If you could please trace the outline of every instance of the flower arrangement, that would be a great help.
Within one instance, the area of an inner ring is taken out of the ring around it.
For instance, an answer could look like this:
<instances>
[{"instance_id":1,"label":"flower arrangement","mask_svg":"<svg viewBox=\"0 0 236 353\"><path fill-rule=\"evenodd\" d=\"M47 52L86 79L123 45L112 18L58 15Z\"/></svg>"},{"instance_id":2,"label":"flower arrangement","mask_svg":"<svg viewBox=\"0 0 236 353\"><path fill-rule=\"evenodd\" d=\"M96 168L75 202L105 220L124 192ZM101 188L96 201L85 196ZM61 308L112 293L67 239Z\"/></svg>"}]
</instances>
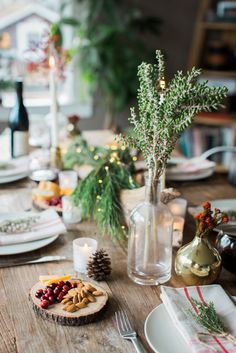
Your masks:
<instances>
[{"instance_id":1,"label":"flower arrangement","mask_svg":"<svg viewBox=\"0 0 236 353\"><path fill-rule=\"evenodd\" d=\"M203 211L202 211L198 213L194 216L197 230L196 231L196 235L201 238L209 234L213 229L222 224L228 223L229 219L228 215L227 214L220 211L220 209L216 208L212 211L210 202L207 201L203 203Z\"/></svg>"}]
</instances>

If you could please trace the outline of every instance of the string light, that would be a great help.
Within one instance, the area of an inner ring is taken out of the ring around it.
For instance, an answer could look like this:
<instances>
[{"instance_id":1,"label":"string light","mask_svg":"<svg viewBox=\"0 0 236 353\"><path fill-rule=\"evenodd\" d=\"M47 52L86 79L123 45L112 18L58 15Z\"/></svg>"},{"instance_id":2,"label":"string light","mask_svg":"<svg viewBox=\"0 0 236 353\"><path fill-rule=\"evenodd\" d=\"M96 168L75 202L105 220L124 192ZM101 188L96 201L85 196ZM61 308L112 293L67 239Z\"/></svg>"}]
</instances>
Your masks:
<instances>
[{"instance_id":1,"label":"string light","mask_svg":"<svg viewBox=\"0 0 236 353\"><path fill-rule=\"evenodd\" d=\"M112 156L109 161L111 162L109 163L114 163L115 160Z\"/></svg>"},{"instance_id":2,"label":"string light","mask_svg":"<svg viewBox=\"0 0 236 353\"><path fill-rule=\"evenodd\" d=\"M100 211L103 209L99 208L97 210L98 212L102 212Z\"/></svg>"},{"instance_id":3,"label":"string light","mask_svg":"<svg viewBox=\"0 0 236 353\"><path fill-rule=\"evenodd\" d=\"M137 161L138 157L137 159L137 156L133 156L132 159L133 161Z\"/></svg>"},{"instance_id":4,"label":"string light","mask_svg":"<svg viewBox=\"0 0 236 353\"><path fill-rule=\"evenodd\" d=\"M120 165L122 163L119 161L117 161L117 165Z\"/></svg>"},{"instance_id":5,"label":"string light","mask_svg":"<svg viewBox=\"0 0 236 353\"><path fill-rule=\"evenodd\" d=\"M109 168L110 167L106 166L103 168L107 171L105 172L108 172Z\"/></svg>"},{"instance_id":6,"label":"string light","mask_svg":"<svg viewBox=\"0 0 236 353\"><path fill-rule=\"evenodd\" d=\"M102 181L104 180L100 179L98 181L99 184L102 184L104 182Z\"/></svg>"},{"instance_id":7,"label":"string light","mask_svg":"<svg viewBox=\"0 0 236 353\"><path fill-rule=\"evenodd\" d=\"M81 148L77 148L76 151L77 153L81 153Z\"/></svg>"},{"instance_id":8,"label":"string light","mask_svg":"<svg viewBox=\"0 0 236 353\"><path fill-rule=\"evenodd\" d=\"M120 227L123 229L127 228L123 225Z\"/></svg>"},{"instance_id":9,"label":"string light","mask_svg":"<svg viewBox=\"0 0 236 353\"><path fill-rule=\"evenodd\" d=\"M121 146L121 150L123 151L127 148L125 146Z\"/></svg>"},{"instance_id":10,"label":"string light","mask_svg":"<svg viewBox=\"0 0 236 353\"><path fill-rule=\"evenodd\" d=\"M94 146L90 146L89 149L92 153L95 149L95 147Z\"/></svg>"},{"instance_id":11,"label":"string light","mask_svg":"<svg viewBox=\"0 0 236 353\"><path fill-rule=\"evenodd\" d=\"M110 149L114 151L117 150L117 146L116 145L112 145L111 144Z\"/></svg>"},{"instance_id":12,"label":"string light","mask_svg":"<svg viewBox=\"0 0 236 353\"><path fill-rule=\"evenodd\" d=\"M99 158L99 156L98 155L94 155L93 159L94 157L94 160L98 160Z\"/></svg>"},{"instance_id":13,"label":"string light","mask_svg":"<svg viewBox=\"0 0 236 353\"><path fill-rule=\"evenodd\" d=\"M101 200L101 196L99 195L97 195L96 198L97 200Z\"/></svg>"}]
</instances>

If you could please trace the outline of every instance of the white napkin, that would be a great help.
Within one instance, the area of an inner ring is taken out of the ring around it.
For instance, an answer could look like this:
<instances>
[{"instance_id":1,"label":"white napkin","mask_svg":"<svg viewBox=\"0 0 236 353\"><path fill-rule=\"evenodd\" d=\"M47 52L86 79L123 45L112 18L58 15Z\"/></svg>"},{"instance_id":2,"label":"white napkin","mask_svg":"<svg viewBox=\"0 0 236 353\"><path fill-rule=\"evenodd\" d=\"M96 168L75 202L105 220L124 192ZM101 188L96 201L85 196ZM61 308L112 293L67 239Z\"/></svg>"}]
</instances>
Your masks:
<instances>
[{"instance_id":1,"label":"white napkin","mask_svg":"<svg viewBox=\"0 0 236 353\"><path fill-rule=\"evenodd\" d=\"M12 234L0 233L0 246L28 242L46 238L56 235L60 234L66 231L65 226L58 215L55 210L47 210L41 213L35 214L33 216L39 216L39 220L34 224L31 231L16 234ZM25 217L30 216L33 214L25 213ZM1 221L5 220L1 216ZM22 218L22 214L21 212L20 218ZM14 218L18 218L15 215ZM9 219L9 217L6 218Z\"/></svg>"},{"instance_id":2,"label":"white napkin","mask_svg":"<svg viewBox=\"0 0 236 353\"><path fill-rule=\"evenodd\" d=\"M236 307L220 285L206 285L208 286L203 286L179 288L174 288L163 286L161 286L161 298L169 315L176 327L182 335L189 346L189 351L196 353L209 353L213 352L226 353L236 353L236 347L226 339L213 336L204 335L201 338L206 345L200 342L197 337L197 333L207 332L202 326L198 324L188 311L189 309L193 311L197 310L191 300L191 298L206 303L213 302L217 313L227 329L232 335L236 336ZM208 344L216 350L207 348Z\"/></svg>"}]
</instances>

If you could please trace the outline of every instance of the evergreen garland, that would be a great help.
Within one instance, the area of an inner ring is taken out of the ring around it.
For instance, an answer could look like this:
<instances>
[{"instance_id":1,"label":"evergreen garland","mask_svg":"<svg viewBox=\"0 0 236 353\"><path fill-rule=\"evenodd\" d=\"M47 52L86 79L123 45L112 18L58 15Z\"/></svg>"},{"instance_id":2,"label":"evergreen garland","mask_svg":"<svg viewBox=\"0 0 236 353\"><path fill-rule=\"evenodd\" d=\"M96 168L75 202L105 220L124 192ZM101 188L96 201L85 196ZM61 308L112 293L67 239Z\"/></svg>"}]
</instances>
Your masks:
<instances>
[{"instance_id":1,"label":"evergreen garland","mask_svg":"<svg viewBox=\"0 0 236 353\"><path fill-rule=\"evenodd\" d=\"M111 146L110 148L96 147L91 148L79 135L69 147L68 151L64 157L64 163L67 168L72 168L75 164L79 165L88 164L93 165L94 168L85 179L80 182L72 195L74 203L82 206L83 217L91 220L95 220L102 234L110 233L113 240L121 240L126 235L127 229L125 222L122 208L119 197L120 189L132 189L138 187L132 176L135 170L132 157L127 148L123 147Z\"/></svg>"}]
</instances>

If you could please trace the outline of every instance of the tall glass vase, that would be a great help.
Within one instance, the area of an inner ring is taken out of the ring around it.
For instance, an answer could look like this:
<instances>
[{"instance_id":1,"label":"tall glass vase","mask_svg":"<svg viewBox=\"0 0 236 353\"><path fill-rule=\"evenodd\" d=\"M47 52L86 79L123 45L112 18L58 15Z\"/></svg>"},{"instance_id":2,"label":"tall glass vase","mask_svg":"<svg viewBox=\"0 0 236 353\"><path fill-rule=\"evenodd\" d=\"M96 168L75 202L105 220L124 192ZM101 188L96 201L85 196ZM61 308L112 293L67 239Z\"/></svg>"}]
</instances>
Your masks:
<instances>
[{"instance_id":1,"label":"tall glass vase","mask_svg":"<svg viewBox=\"0 0 236 353\"><path fill-rule=\"evenodd\" d=\"M171 276L172 254L172 235L173 217L167 206L166 206L160 202L160 193L161 189L159 181L149 177L146 178L146 190L145 201L137 206L131 213L129 227L128 252L128 275L136 283L144 285L157 285L165 282L169 280Z\"/></svg>"}]
</instances>

